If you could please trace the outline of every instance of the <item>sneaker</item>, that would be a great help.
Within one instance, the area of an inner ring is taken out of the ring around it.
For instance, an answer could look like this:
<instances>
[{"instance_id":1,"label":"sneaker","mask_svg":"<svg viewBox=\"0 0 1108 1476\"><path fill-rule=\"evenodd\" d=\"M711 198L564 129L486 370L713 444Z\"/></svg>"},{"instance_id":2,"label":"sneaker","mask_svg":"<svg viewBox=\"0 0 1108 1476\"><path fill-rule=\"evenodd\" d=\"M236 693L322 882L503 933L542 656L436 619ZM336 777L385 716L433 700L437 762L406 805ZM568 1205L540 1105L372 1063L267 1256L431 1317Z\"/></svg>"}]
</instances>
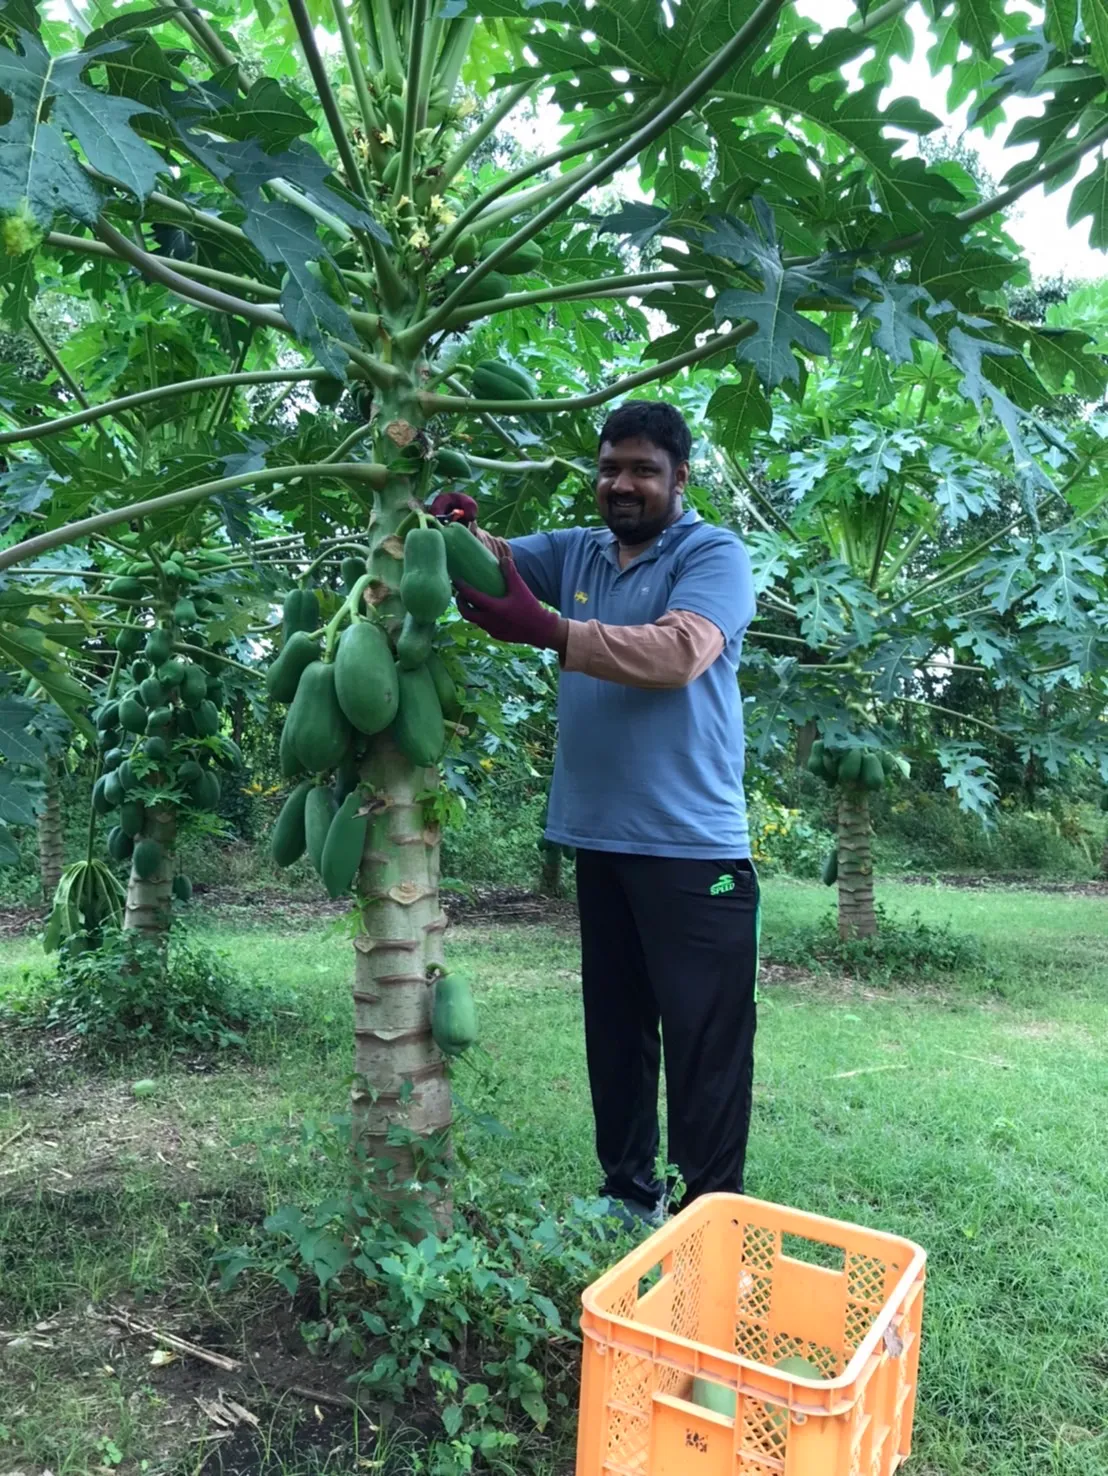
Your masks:
<instances>
[{"instance_id":1,"label":"sneaker","mask_svg":"<svg viewBox=\"0 0 1108 1476\"><path fill-rule=\"evenodd\" d=\"M616 1197L607 1197L601 1201L605 1217L618 1223L623 1230L635 1235L660 1228L667 1218L664 1198L660 1200L652 1207L637 1202Z\"/></svg>"}]
</instances>

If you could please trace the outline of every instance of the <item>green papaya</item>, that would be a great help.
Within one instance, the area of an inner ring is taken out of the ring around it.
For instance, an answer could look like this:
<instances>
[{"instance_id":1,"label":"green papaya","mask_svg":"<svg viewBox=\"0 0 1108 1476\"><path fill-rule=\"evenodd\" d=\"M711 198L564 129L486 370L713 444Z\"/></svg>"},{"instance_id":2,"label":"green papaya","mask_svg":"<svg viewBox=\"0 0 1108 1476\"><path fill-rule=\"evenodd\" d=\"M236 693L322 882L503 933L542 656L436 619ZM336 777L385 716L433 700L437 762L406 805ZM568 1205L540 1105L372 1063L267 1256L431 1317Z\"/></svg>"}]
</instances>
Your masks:
<instances>
[{"instance_id":1,"label":"green papaya","mask_svg":"<svg viewBox=\"0 0 1108 1476\"><path fill-rule=\"evenodd\" d=\"M200 776L189 786L189 794L197 808L203 811L214 812L218 807L221 796L221 784L218 776L211 769L202 769Z\"/></svg>"},{"instance_id":2,"label":"green papaya","mask_svg":"<svg viewBox=\"0 0 1108 1476\"><path fill-rule=\"evenodd\" d=\"M317 401L321 406L330 407L337 405L343 394L345 386L342 380L336 377L328 375L315 381L313 385L313 393Z\"/></svg>"},{"instance_id":3,"label":"green papaya","mask_svg":"<svg viewBox=\"0 0 1108 1476\"><path fill-rule=\"evenodd\" d=\"M309 791L305 806L305 832L307 852L317 873L321 872L323 850L329 828L338 808L333 792L330 787L317 786Z\"/></svg>"},{"instance_id":4,"label":"green papaya","mask_svg":"<svg viewBox=\"0 0 1108 1476\"><path fill-rule=\"evenodd\" d=\"M356 583L366 572L366 564L364 559L356 556L348 556L342 560L340 567L340 576L344 590L347 594L351 593Z\"/></svg>"},{"instance_id":5,"label":"green papaya","mask_svg":"<svg viewBox=\"0 0 1108 1476\"><path fill-rule=\"evenodd\" d=\"M317 593L314 589L303 589L297 588L290 591L285 598L283 608L283 625L285 642L295 632L311 632L317 630L320 624L320 611Z\"/></svg>"},{"instance_id":6,"label":"green papaya","mask_svg":"<svg viewBox=\"0 0 1108 1476\"><path fill-rule=\"evenodd\" d=\"M823 776L830 785L837 782L841 751L825 744L822 756Z\"/></svg>"},{"instance_id":7,"label":"green papaya","mask_svg":"<svg viewBox=\"0 0 1108 1476\"><path fill-rule=\"evenodd\" d=\"M432 651L435 625L419 622L410 613L405 616L402 627L396 642L397 661L402 669L413 670L424 664Z\"/></svg>"},{"instance_id":8,"label":"green papaya","mask_svg":"<svg viewBox=\"0 0 1108 1476\"><path fill-rule=\"evenodd\" d=\"M207 695L208 679L203 669L190 662L185 668L179 683L181 700L187 707L196 708L203 703Z\"/></svg>"},{"instance_id":9,"label":"green papaya","mask_svg":"<svg viewBox=\"0 0 1108 1476\"><path fill-rule=\"evenodd\" d=\"M106 781L109 775L101 775L94 784L91 799L92 807L96 814L102 816L106 815L110 809L105 792Z\"/></svg>"},{"instance_id":10,"label":"green papaya","mask_svg":"<svg viewBox=\"0 0 1108 1476\"><path fill-rule=\"evenodd\" d=\"M198 623L199 616L195 605L191 598L183 595L175 604L173 608L173 619L176 624L183 627L191 627Z\"/></svg>"},{"instance_id":11,"label":"green papaya","mask_svg":"<svg viewBox=\"0 0 1108 1476\"><path fill-rule=\"evenodd\" d=\"M174 709L168 705L164 705L148 713L145 731L148 735L166 735L172 728L174 716Z\"/></svg>"},{"instance_id":12,"label":"green papaya","mask_svg":"<svg viewBox=\"0 0 1108 1476\"><path fill-rule=\"evenodd\" d=\"M106 754L120 745L123 737L121 729L116 727L100 731L97 736L97 747L101 753Z\"/></svg>"},{"instance_id":13,"label":"green papaya","mask_svg":"<svg viewBox=\"0 0 1108 1476\"><path fill-rule=\"evenodd\" d=\"M356 788L345 799L335 814L328 828L321 854L320 875L329 896L336 898L348 892L357 874L363 853L368 825L368 815L358 815L364 801L360 789Z\"/></svg>"},{"instance_id":14,"label":"green papaya","mask_svg":"<svg viewBox=\"0 0 1108 1476\"><path fill-rule=\"evenodd\" d=\"M152 676L145 679L138 689L140 698L144 706L149 710L156 709L164 704L166 695L160 682L156 677Z\"/></svg>"},{"instance_id":15,"label":"green papaya","mask_svg":"<svg viewBox=\"0 0 1108 1476\"><path fill-rule=\"evenodd\" d=\"M152 665L157 668L170 659L172 652L172 637L169 631L162 627L156 627L149 632L145 644L145 652Z\"/></svg>"},{"instance_id":16,"label":"green papaya","mask_svg":"<svg viewBox=\"0 0 1108 1476\"><path fill-rule=\"evenodd\" d=\"M121 827L117 825L109 831L107 839L107 848L110 858L117 862L124 862L131 856L134 845L133 837Z\"/></svg>"},{"instance_id":17,"label":"green papaya","mask_svg":"<svg viewBox=\"0 0 1108 1476\"><path fill-rule=\"evenodd\" d=\"M693 1379L690 1399L692 1403L720 1415L733 1419L736 1413L737 1397L735 1390L704 1377L698 1376Z\"/></svg>"},{"instance_id":18,"label":"green papaya","mask_svg":"<svg viewBox=\"0 0 1108 1476\"><path fill-rule=\"evenodd\" d=\"M279 770L282 778L293 779L304 773L304 766L301 762L292 745L290 728L287 719L282 728L279 749Z\"/></svg>"},{"instance_id":19,"label":"green papaya","mask_svg":"<svg viewBox=\"0 0 1108 1476\"><path fill-rule=\"evenodd\" d=\"M507 586L498 560L462 523L443 525L442 533L446 554L448 572L452 581L467 584L491 597L502 598L507 594Z\"/></svg>"},{"instance_id":20,"label":"green papaya","mask_svg":"<svg viewBox=\"0 0 1108 1476\"><path fill-rule=\"evenodd\" d=\"M199 780L204 771L198 761L190 758L182 762L177 771L177 782L183 787L189 787Z\"/></svg>"},{"instance_id":21,"label":"green papaya","mask_svg":"<svg viewBox=\"0 0 1108 1476\"><path fill-rule=\"evenodd\" d=\"M145 808L140 800L128 798L124 800L120 808L120 815L119 824L123 831L131 838L137 837L141 832L145 816Z\"/></svg>"},{"instance_id":22,"label":"green papaya","mask_svg":"<svg viewBox=\"0 0 1108 1476\"><path fill-rule=\"evenodd\" d=\"M434 464L435 469L442 477L452 482L473 480L473 470L467 457L461 452L449 447L439 447L435 453Z\"/></svg>"},{"instance_id":23,"label":"green papaya","mask_svg":"<svg viewBox=\"0 0 1108 1476\"><path fill-rule=\"evenodd\" d=\"M109 811L121 805L125 793L120 776L120 771L117 769L104 776L102 795L104 803Z\"/></svg>"},{"instance_id":24,"label":"green papaya","mask_svg":"<svg viewBox=\"0 0 1108 1476\"><path fill-rule=\"evenodd\" d=\"M139 659L132 662L130 669L130 674L132 679L136 686L138 685L150 675L152 669L149 661L143 659Z\"/></svg>"},{"instance_id":25,"label":"green papaya","mask_svg":"<svg viewBox=\"0 0 1108 1476\"><path fill-rule=\"evenodd\" d=\"M452 258L458 266L467 267L471 266L476 262L478 255L478 242L476 236L471 232L465 232L456 239L451 252Z\"/></svg>"},{"instance_id":26,"label":"green papaya","mask_svg":"<svg viewBox=\"0 0 1108 1476\"><path fill-rule=\"evenodd\" d=\"M281 650L266 672L267 693L274 701L292 703L304 669L319 657L319 642L304 631L297 630L291 633Z\"/></svg>"},{"instance_id":27,"label":"green papaya","mask_svg":"<svg viewBox=\"0 0 1108 1476\"><path fill-rule=\"evenodd\" d=\"M172 888L172 893L175 899L183 904L192 901L193 889L190 879L183 873L178 873L173 877Z\"/></svg>"},{"instance_id":28,"label":"green papaya","mask_svg":"<svg viewBox=\"0 0 1108 1476\"><path fill-rule=\"evenodd\" d=\"M169 741L158 733L145 739L143 751L147 759L154 763L160 764L164 763L169 759L171 751Z\"/></svg>"},{"instance_id":29,"label":"green papaya","mask_svg":"<svg viewBox=\"0 0 1108 1476\"><path fill-rule=\"evenodd\" d=\"M120 701L110 701L100 709L96 717L96 726L99 731L106 731L114 728L120 724Z\"/></svg>"},{"instance_id":30,"label":"green papaya","mask_svg":"<svg viewBox=\"0 0 1108 1476\"><path fill-rule=\"evenodd\" d=\"M444 718L448 721L457 721L461 714L461 701L457 686L438 652L432 650L427 659L426 664L432 678Z\"/></svg>"},{"instance_id":31,"label":"green papaya","mask_svg":"<svg viewBox=\"0 0 1108 1476\"><path fill-rule=\"evenodd\" d=\"M894 756L886 751L881 751L879 758L886 779L891 779L896 777L900 772Z\"/></svg>"},{"instance_id":32,"label":"green papaya","mask_svg":"<svg viewBox=\"0 0 1108 1476\"><path fill-rule=\"evenodd\" d=\"M858 783L861 778L864 750L857 745L847 749L840 763L838 775L840 783L847 784Z\"/></svg>"},{"instance_id":33,"label":"green papaya","mask_svg":"<svg viewBox=\"0 0 1108 1476\"><path fill-rule=\"evenodd\" d=\"M272 833L270 848L272 858L279 867L288 867L298 860L305 850L305 808L307 797L313 785L313 780L303 780L288 796L279 814Z\"/></svg>"},{"instance_id":34,"label":"green papaya","mask_svg":"<svg viewBox=\"0 0 1108 1476\"><path fill-rule=\"evenodd\" d=\"M140 784L130 759L124 759L116 770L123 795L130 795Z\"/></svg>"},{"instance_id":35,"label":"green papaya","mask_svg":"<svg viewBox=\"0 0 1108 1476\"><path fill-rule=\"evenodd\" d=\"M176 657L172 657L158 667L156 675L163 688L167 691L179 686L189 665L185 660Z\"/></svg>"},{"instance_id":36,"label":"green papaya","mask_svg":"<svg viewBox=\"0 0 1108 1476\"><path fill-rule=\"evenodd\" d=\"M435 1043L443 1054L450 1057L458 1056L478 1042L476 1007L469 979L464 973L453 972L439 976L435 983L432 1010L432 1033Z\"/></svg>"},{"instance_id":37,"label":"green papaya","mask_svg":"<svg viewBox=\"0 0 1108 1476\"><path fill-rule=\"evenodd\" d=\"M793 1378L803 1378L813 1380L824 1380L826 1376L815 1364L801 1356L793 1354L782 1357L774 1365L777 1370Z\"/></svg>"},{"instance_id":38,"label":"green papaya","mask_svg":"<svg viewBox=\"0 0 1108 1476\"><path fill-rule=\"evenodd\" d=\"M863 755L861 770L861 782L867 791L874 792L881 790L884 784L885 774L879 756L873 752L866 750Z\"/></svg>"},{"instance_id":39,"label":"green papaya","mask_svg":"<svg viewBox=\"0 0 1108 1476\"><path fill-rule=\"evenodd\" d=\"M198 736L203 737L212 737L218 735L220 724L220 715L218 710L210 700L204 698L193 712Z\"/></svg>"},{"instance_id":40,"label":"green papaya","mask_svg":"<svg viewBox=\"0 0 1108 1476\"><path fill-rule=\"evenodd\" d=\"M150 837L144 837L136 841L132 859L132 867L135 875L144 880L150 880L155 876L162 865L165 858L164 848L157 840Z\"/></svg>"},{"instance_id":41,"label":"green papaya","mask_svg":"<svg viewBox=\"0 0 1108 1476\"><path fill-rule=\"evenodd\" d=\"M405 538L403 572L400 584L401 599L407 612L418 622L431 626L446 610L452 601L452 590L442 529L438 525L413 528Z\"/></svg>"},{"instance_id":42,"label":"green papaya","mask_svg":"<svg viewBox=\"0 0 1108 1476\"><path fill-rule=\"evenodd\" d=\"M225 737L221 739L221 750L218 756L219 762L232 769L241 769L245 766L241 749L233 739Z\"/></svg>"},{"instance_id":43,"label":"green papaya","mask_svg":"<svg viewBox=\"0 0 1108 1476\"><path fill-rule=\"evenodd\" d=\"M286 728L291 728L290 742L307 772L318 773L331 770L340 762L351 741L353 731L336 695L335 665L314 660L302 673L295 697L286 719Z\"/></svg>"},{"instance_id":44,"label":"green papaya","mask_svg":"<svg viewBox=\"0 0 1108 1476\"><path fill-rule=\"evenodd\" d=\"M532 241L515 248L512 252L497 263L497 269L508 276L534 273L541 268L543 260L542 248ZM481 259L487 259L508 242L508 237L489 239L481 249Z\"/></svg>"},{"instance_id":45,"label":"green papaya","mask_svg":"<svg viewBox=\"0 0 1108 1476\"><path fill-rule=\"evenodd\" d=\"M512 292L512 285L507 275L496 270L488 273L472 286L465 289L460 300L461 305L468 306L475 304L499 302Z\"/></svg>"},{"instance_id":46,"label":"green papaya","mask_svg":"<svg viewBox=\"0 0 1108 1476\"><path fill-rule=\"evenodd\" d=\"M472 380L473 392L476 398L503 401L525 401L539 398L536 383L522 370L498 360L481 362L473 371Z\"/></svg>"},{"instance_id":47,"label":"green papaya","mask_svg":"<svg viewBox=\"0 0 1108 1476\"><path fill-rule=\"evenodd\" d=\"M115 747L105 752L102 766L105 773L110 772L118 768L122 762L125 756L126 750L120 747Z\"/></svg>"},{"instance_id":48,"label":"green papaya","mask_svg":"<svg viewBox=\"0 0 1108 1476\"><path fill-rule=\"evenodd\" d=\"M120 724L125 731L137 735L144 733L146 729L147 717L147 710L136 692L132 691L126 694L120 704L119 711Z\"/></svg>"},{"instance_id":49,"label":"green papaya","mask_svg":"<svg viewBox=\"0 0 1108 1476\"><path fill-rule=\"evenodd\" d=\"M425 665L414 670L397 669L399 692L398 711L391 730L398 747L415 765L426 766L437 763L445 748L446 736L442 712L432 677Z\"/></svg>"},{"instance_id":50,"label":"green papaya","mask_svg":"<svg viewBox=\"0 0 1108 1476\"><path fill-rule=\"evenodd\" d=\"M143 585L138 579L128 576L121 576L109 582L106 593L112 598L131 601L137 601L142 599L145 593Z\"/></svg>"},{"instance_id":51,"label":"green papaya","mask_svg":"<svg viewBox=\"0 0 1108 1476\"><path fill-rule=\"evenodd\" d=\"M344 715L358 732L371 736L385 729L396 715L398 700L396 668L384 633L379 626L369 620L357 619L341 635L334 666L336 699Z\"/></svg>"},{"instance_id":52,"label":"green papaya","mask_svg":"<svg viewBox=\"0 0 1108 1476\"><path fill-rule=\"evenodd\" d=\"M806 765L807 772L817 777L823 777L823 765L824 745L822 741L818 739L813 742Z\"/></svg>"},{"instance_id":53,"label":"green papaya","mask_svg":"<svg viewBox=\"0 0 1108 1476\"><path fill-rule=\"evenodd\" d=\"M129 657L136 655L143 645L143 632L137 626L124 626L117 631L114 642L115 649L121 654Z\"/></svg>"},{"instance_id":54,"label":"green papaya","mask_svg":"<svg viewBox=\"0 0 1108 1476\"><path fill-rule=\"evenodd\" d=\"M342 803L359 782L360 762L356 751L352 747L344 757L335 772L333 791L336 807Z\"/></svg>"},{"instance_id":55,"label":"green papaya","mask_svg":"<svg viewBox=\"0 0 1108 1476\"><path fill-rule=\"evenodd\" d=\"M215 705L218 710L222 710L226 704L225 688L222 679L208 670L207 675L207 698Z\"/></svg>"},{"instance_id":56,"label":"green papaya","mask_svg":"<svg viewBox=\"0 0 1108 1476\"><path fill-rule=\"evenodd\" d=\"M837 882L838 874L838 850L837 845L828 855L821 872L821 881L828 886L832 886Z\"/></svg>"}]
</instances>

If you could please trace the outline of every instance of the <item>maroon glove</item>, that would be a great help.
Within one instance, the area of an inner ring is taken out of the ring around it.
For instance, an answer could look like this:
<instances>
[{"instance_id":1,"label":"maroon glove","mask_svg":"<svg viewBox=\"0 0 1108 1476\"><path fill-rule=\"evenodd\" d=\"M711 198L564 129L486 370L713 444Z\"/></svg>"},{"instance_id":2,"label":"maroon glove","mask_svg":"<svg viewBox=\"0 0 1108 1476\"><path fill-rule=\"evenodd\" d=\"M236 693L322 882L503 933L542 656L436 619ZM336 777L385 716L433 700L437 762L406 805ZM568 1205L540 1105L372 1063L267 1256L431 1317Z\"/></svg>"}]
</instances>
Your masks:
<instances>
[{"instance_id":1,"label":"maroon glove","mask_svg":"<svg viewBox=\"0 0 1108 1476\"><path fill-rule=\"evenodd\" d=\"M478 507L474 498L462 493L451 492L437 494L429 506L430 513L442 522L460 522L469 527L475 523L478 515Z\"/></svg>"},{"instance_id":2,"label":"maroon glove","mask_svg":"<svg viewBox=\"0 0 1108 1476\"><path fill-rule=\"evenodd\" d=\"M466 584L458 583L457 607L464 618L484 630L495 639L512 644L528 645L539 648L557 648L561 621L559 616L543 607L527 586L510 558L504 558L499 562L507 587L507 594L500 598L488 596Z\"/></svg>"}]
</instances>

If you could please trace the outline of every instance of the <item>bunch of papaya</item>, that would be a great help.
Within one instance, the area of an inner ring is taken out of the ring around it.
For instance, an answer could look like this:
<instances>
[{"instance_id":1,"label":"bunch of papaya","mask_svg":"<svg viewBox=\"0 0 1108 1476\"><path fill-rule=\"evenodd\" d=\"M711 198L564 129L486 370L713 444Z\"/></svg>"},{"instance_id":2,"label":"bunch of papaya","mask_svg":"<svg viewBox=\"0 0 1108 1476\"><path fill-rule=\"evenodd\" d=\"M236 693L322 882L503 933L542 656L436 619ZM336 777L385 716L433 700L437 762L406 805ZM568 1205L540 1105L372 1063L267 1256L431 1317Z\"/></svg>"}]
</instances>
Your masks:
<instances>
[{"instance_id":1,"label":"bunch of papaya","mask_svg":"<svg viewBox=\"0 0 1108 1476\"><path fill-rule=\"evenodd\" d=\"M869 792L876 792L882 789L886 779L894 776L897 771L896 762L892 755L874 748L858 744L838 746L817 739L812 745L806 767L809 773L822 779L830 788L837 784L861 788Z\"/></svg>"}]
</instances>

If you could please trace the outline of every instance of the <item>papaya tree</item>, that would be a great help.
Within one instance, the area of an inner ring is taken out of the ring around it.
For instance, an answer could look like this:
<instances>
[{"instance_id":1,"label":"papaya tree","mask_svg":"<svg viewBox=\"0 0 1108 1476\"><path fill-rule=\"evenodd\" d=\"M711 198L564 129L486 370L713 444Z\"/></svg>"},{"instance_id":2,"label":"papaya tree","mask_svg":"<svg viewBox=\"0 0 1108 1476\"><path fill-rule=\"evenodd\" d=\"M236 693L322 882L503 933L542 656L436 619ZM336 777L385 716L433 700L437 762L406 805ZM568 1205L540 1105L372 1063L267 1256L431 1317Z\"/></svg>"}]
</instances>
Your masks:
<instances>
[{"instance_id":1,"label":"papaya tree","mask_svg":"<svg viewBox=\"0 0 1108 1476\"><path fill-rule=\"evenodd\" d=\"M366 570L336 614L314 631L287 620L288 768L309 770L274 842L284 855L307 843L308 799L336 774L344 824L323 838L322 870L355 893L355 1122L363 1146L411 1179L415 1138L444 1132L452 1115L444 1062L432 1036L433 983L443 970L437 771L459 670L433 676L433 610L443 607L443 569L490 581L461 529L437 531L424 511L429 494L466 472L471 449L482 471L559 495L590 455L590 411L702 367L719 378L707 413L725 431L770 425L775 398L804 399L811 366L858 332L875 360L908 361L926 346L965 375L984 417L1004 428L1017 478L1026 474L1018 422L1019 388L1039 367L988 312L991 291L1012 272L1013 246L994 222L1000 210L1039 183L1067 178L1106 140L1104 39L1069 6L1049 5L1043 31L1016 4L931 0L932 55L982 115L999 119L1007 97L1034 94L1042 114L1019 135L1036 150L989 199L970 178L904 148L939 125L913 98L881 102L891 56L911 50L907 0L860 6L848 26L823 30L785 0L492 4L392 0L240 6L218 22L176 0L154 10L89 4L86 31L20 0L0 7L0 192L9 312L49 294L55 281L123 271L250 333L230 371L103 401L58 417L52 404L30 407L0 440L18 449L20 477L62 425L105 423L114 436L141 406L265 385L312 384L357 404L360 423L324 446L316 427L244 462L168 449L155 489L104 478L84 500L54 502L30 537L0 553L0 569L139 518L148 538L185 528L194 543L218 498L243 510L231 538L245 542L268 511L326 530L359 528ZM579 363L598 362L598 338L639 339L636 366L585 388L571 370L548 377L532 344L559 330ZM486 144L536 106L560 128L558 146L501 169ZM1104 192L1082 180L1073 212L1105 232ZM630 169L646 197L613 204L613 184ZM650 337L642 308L662 312L666 329ZM342 674L347 662L364 677L361 702ZM578 455L543 454L552 439L575 443Z\"/></svg>"}]
</instances>

